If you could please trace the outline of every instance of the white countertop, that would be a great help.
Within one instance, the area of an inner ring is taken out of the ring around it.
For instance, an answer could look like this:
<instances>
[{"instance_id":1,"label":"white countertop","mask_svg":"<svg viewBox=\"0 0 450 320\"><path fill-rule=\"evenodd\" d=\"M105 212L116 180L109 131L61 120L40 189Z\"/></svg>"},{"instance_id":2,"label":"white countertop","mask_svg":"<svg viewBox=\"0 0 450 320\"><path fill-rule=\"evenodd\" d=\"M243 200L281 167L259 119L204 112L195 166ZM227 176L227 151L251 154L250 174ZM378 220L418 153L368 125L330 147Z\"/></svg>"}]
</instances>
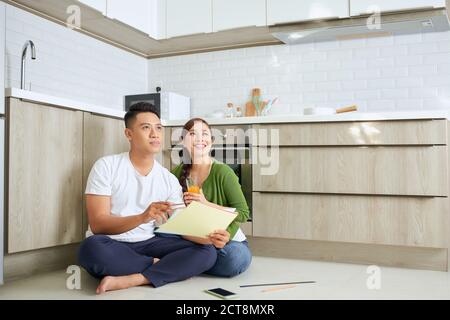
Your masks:
<instances>
[{"instance_id":1,"label":"white countertop","mask_svg":"<svg viewBox=\"0 0 450 320\"><path fill-rule=\"evenodd\" d=\"M330 115L303 115L299 114L250 117L244 117L227 119L205 118L208 123L212 125L221 125L269 123L290 123L313 122L329 122L352 121L369 121L392 120L434 119L450 119L450 110L434 110L424 111L410 110L412 111L384 112L378 112L374 113L364 112L352 112ZM31 91L23 90L15 88L9 88L5 90L5 96L19 98L28 101L63 107L65 108L90 112L102 115L123 118L126 113L123 111L63 98L56 97ZM181 120L163 120L162 124L166 126L183 126L187 119Z\"/></svg>"},{"instance_id":2,"label":"white countertop","mask_svg":"<svg viewBox=\"0 0 450 320\"><path fill-rule=\"evenodd\" d=\"M123 118L126 112L123 111L100 106L93 105L91 104L73 100L57 97L35 92L26 90L22 90L17 88L7 88L5 91L5 97L10 97L19 98L27 101L39 103L62 107L75 110L85 111L108 116Z\"/></svg>"},{"instance_id":3,"label":"white countertop","mask_svg":"<svg viewBox=\"0 0 450 320\"><path fill-rule=\"evenodd\" d=\"M361 112L357 111L339 114L327 115L305 115L297 114L250 117L245 117L226 119L204 118L209 124L214 125L250 124L291 123L314 122L330 122L353 121L369 121L392 120L434 119L450 119L450 110L438 110L422 111L413 110L409 111L389 112L376 112L378 113ZM172 120L163 122L165 126L183 126L186 121L184 120Z\"/></svg>"}]
</instances>

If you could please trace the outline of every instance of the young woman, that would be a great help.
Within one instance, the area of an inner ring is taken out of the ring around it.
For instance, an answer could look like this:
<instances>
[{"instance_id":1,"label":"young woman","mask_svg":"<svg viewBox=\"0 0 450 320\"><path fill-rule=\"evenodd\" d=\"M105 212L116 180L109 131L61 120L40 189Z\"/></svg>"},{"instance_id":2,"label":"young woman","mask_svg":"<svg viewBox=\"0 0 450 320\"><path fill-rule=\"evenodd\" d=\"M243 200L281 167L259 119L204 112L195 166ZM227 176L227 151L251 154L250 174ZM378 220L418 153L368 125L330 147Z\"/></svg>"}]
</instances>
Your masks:
<instances>
[{"instance_id":1,"label":"young woman","mask_svg":"<svg viewBox=\"0 0 450 320\"><path fill-rule=\"evenodd\" d=\"M187 205L193 201L198 201L207 205L221 209L228 208L236 208L237 217L226 230L217 230L207 238L183 237L199 244L213 244L217 249L217 260L214 266L205 273L217 276L230 277L237 275L245 271L250 265L252 256L245 236L239 227L241 223L245 223L249 217L249 209L237 177L234 172L229 166L214 159L210 155L213 139L210 128L207 122L200 118L193 118L183 126L183 162L171 171L178 178L183 190L184 201ZM201 188L198 192L188 192L188 183L192 183Z\"/></svg>"}]
</instances>

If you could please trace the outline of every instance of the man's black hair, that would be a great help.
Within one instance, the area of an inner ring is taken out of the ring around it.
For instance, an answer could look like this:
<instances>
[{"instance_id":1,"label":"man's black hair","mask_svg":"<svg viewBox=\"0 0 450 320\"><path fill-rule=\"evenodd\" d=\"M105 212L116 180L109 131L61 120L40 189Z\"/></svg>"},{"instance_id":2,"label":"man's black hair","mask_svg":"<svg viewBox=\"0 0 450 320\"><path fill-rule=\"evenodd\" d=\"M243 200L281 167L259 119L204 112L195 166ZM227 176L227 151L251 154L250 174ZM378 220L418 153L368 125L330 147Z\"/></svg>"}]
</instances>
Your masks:
<instances>
[{"instance_id":1,"label":"man's black hair","mask_svg":"<svg viewBox=\"0 0 450 320\"><path fill-rule=\"evenodd\" d=\"M153 104L145 102L139 102L130 106L129 111L125 114L124 119L126 128L129 128L130 124L131 124L132 120L136 119L136 116L140 113L149 112L154 114L159 118L160 118L160 114L159 113Z\"/></svg>"}]
</instances>

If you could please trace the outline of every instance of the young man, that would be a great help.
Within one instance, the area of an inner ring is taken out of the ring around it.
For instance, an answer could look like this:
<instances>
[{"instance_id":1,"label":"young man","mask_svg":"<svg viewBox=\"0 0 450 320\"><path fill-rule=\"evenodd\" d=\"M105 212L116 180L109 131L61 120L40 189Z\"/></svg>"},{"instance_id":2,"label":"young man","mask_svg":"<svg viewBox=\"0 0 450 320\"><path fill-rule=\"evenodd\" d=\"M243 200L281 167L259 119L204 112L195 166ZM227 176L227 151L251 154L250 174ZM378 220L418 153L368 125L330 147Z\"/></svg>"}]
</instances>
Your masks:
<instances>
[{"instance_id":1,"label":"young man","mask_svg":"<svg viewBox=\"0 0 450 320\"><path fill-rule=\"evenodd\" d=\"M160 150L163 132L159 116L150 103L139 103L132 106L125 116L125 134L130 143L130 152L103 157L96 162L91 170L86 187L86 204L89 222L88 237L81 243L79 253L79 263L93 276L103 278L97 289L97 295L107 291L148 284L158 287L168 283L183 280L202 273L213 266L217 256L215 248L211 245L201 245L176 237L154 237L155 220L159 222L166 221L172 212L171 203L183 203L182 190L176 177L158 163L154 158Z\"/></svg>"}]
</instances>

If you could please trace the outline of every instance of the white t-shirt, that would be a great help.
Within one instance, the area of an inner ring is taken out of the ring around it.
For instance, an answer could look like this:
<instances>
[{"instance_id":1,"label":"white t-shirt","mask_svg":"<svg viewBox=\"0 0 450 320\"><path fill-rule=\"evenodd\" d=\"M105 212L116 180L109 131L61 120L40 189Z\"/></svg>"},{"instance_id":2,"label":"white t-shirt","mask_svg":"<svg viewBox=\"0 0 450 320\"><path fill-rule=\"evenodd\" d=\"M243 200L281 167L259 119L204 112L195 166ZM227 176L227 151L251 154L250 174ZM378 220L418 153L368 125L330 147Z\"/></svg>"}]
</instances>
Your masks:
<instances>
[{"instance_id":1,"label":"white t-shirt","mask_svg":"<svg viewBox=\"0 0 450 320\"><path fill-rule=\"evenodd\" d=\"M140 175L134 167L129 157L129 152L113 155L101 158L95 163L89 175L85 192L87 194L111 196L111 214L115 216L124 217L139 214L144 212L152 202L167 201L175 203L183 203L182 193L182 189L176 177L155 160L151 172L146 176ZM150 221L122 234L112 235L108 235L113 239L126 242L135 242L147 240L154 236L154 222ZM86 236L93 235L89 227Z\"/></svg>"}]
</instances>

